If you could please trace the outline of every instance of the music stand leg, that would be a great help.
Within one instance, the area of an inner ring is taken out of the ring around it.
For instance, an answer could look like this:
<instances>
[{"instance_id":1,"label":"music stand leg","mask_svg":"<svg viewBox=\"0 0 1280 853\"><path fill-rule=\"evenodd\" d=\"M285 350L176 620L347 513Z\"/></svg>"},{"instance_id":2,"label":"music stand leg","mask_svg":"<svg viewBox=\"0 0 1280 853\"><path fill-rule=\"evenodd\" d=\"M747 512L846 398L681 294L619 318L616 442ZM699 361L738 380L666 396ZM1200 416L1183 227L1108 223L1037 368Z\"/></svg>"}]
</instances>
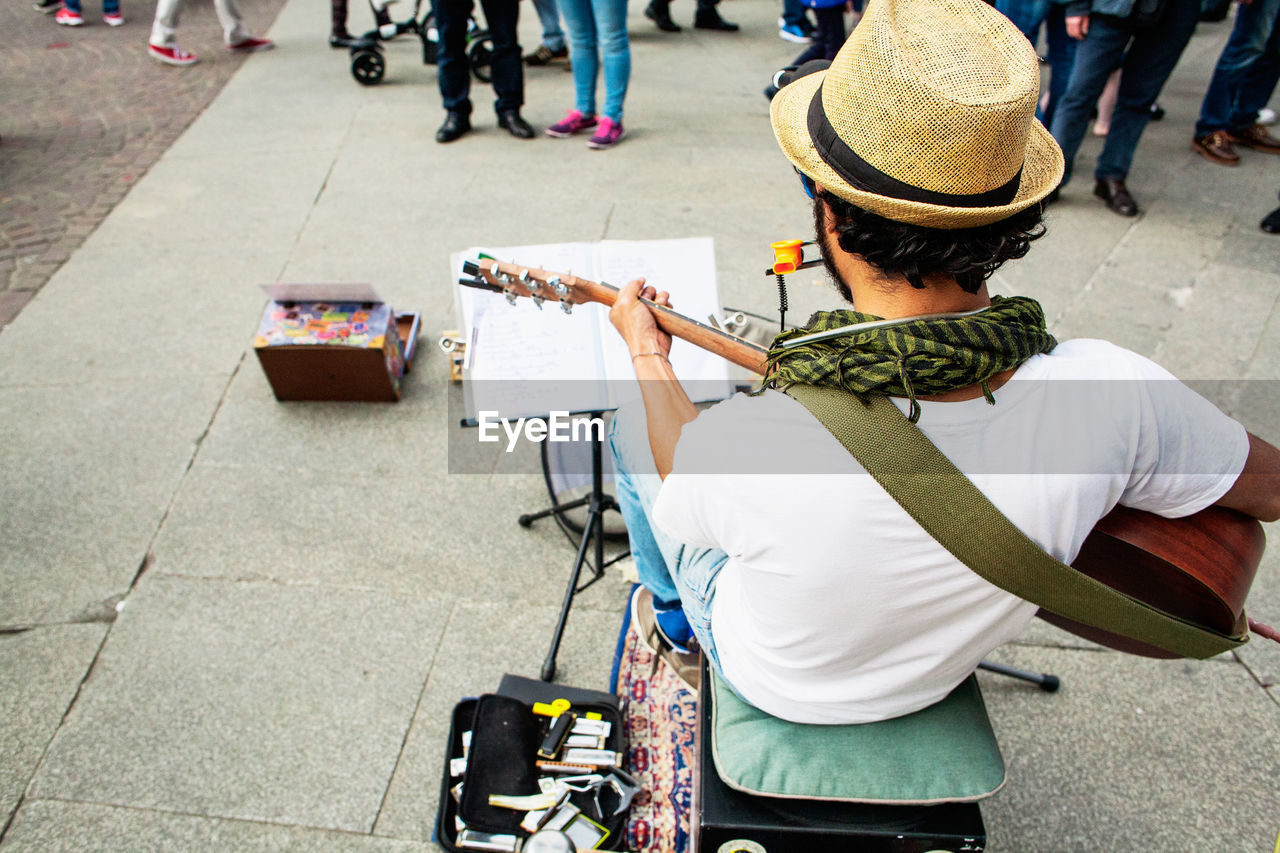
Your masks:
<instances>
[{"instance_id":1,"label":"music stand leg","mask_svg":"<svg viewBox=\"0 0 1280 853\"><path fill-rule=\"evenodd\" d=\"M1046 673L1039 674L983 660L978 668L990 671L1010 677L1035 683L1045 692L1054 692L1060 687L1060 680L1057 676Z\"/></svg>"},{"instance_id":2,"label":"music stand leg","mask_svg":"<svg viewBox=\"0 0 1280 853\"><path fill-rule=\"evenodd\" d=\"M541 680L550 682L554 679L558 651L578 586L588 550L594 540L594 563L593 570L596 580L602 575L605 566L604 555L604 511L620 509L615 499L603 491L603 435L596 433L592 439L592 490L586 497L539 512L520 516L518 520L521 526L528 527L532 521L585 505L588 512L552 640L541 670ZM597 412L591 415L599 419L603 413Z\"/></svg>"}]
</instances>

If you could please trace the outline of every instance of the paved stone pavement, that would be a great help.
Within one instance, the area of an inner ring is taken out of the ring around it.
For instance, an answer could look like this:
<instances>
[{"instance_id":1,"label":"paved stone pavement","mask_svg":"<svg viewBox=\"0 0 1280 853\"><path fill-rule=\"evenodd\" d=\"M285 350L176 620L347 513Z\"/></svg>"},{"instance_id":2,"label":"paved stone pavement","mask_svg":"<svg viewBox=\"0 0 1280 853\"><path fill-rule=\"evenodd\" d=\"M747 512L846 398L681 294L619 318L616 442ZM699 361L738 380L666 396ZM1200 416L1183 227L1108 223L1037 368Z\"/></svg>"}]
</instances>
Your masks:
<instances>
[{"instance_id":1,"label":"paved stone pavement","mask_svg":"<svg viewBox=\"0 0 1280 853\"><path fill-rule=\"evenodd\" d=\"M269 30L282 48L247 60L0 335L0 851L430 851L448 714L459 697L490 690L503 672L538 673L573 551L552 524L519 528L517 514L546 504L541 475L495 457L492 474L451 474L448 439L459 432L436 334L456 324L447 256L466 247L712 235L722 302L769 313L772 289L761 271L769 240L809 233L810 213L768 127L762 79L798 52L776 36L777 0L728 0L724 11L743 32L658 34L631 3L633 69L624 145L593 153L580 140L516 142L494 127L488 92L476 87L476 133L448 147L430 141L441 114L434 73L410 39L390 44L384 84L362 89L323 40L325 12L316 0L285 1ZM1166 663L1108 653L1039 623L993 659L1062 675L1063 689L1052 695L984 672L983 688L1010 772L1007 787L983 805L991 853L1271 851L1280 825L1280 645L1257 642L1215 661ZM1257 220L1276 205L1280 158L1249 152L1236 170L1211 165L1188 150L1191 121L1226 31L1221 25L1198 32L1163 97L1170 116L1148 130L1130 184L1147 212L1132 221L1108 214L1088 190L1098 139L1089 138L1044 240L994 278L996 291L1038 297L1057 335L1103 337L1152 357L1184 378L1251 381L1230 410L1267 439L1280 441L1280 239L1259 233ZM277 403L249 349L264 306L260 282L371 281L395 307L423 312L421 348L398 405ZM556 674L563 683L604 688L627 585L612 569L576 601ZM558 120L571 99L568 75L557 67L529 73L524 115L538 127ZM1249 599L1252 616L1274 622L1280 611L1280 525L1269 525L1273 543ZM181 71L140 65L137 73L180 85L226 61L212 21L183 27L211 64ZM792 280L793 315L831 305L830 289L818 274ZM85 37L134 38L125 30L85 27ZM526 13L520 40L535 43L538 22ZM20 137L7 107L0 135ZM678 21L688 24L694 3L675 4Z\"/></svg>"},{"instance_id":2,"label":"paved stone pavement","mask_svg":"<svg viewBox=\"0 0 1280 853\"><path fill-rule=\"evenodd\" d=\"M7 325L138 180L212 100L247 58L226 51L211 1L189 0L183 10L178 43L202 59L195 67L175 68L158 63L145 52L154 4L123 1L124 27L110 28L101 21L99 0L84 3L85 27L63 27L34 9L31 0L6 0L0 7L0 32L4 33L0 57L0 327ZM266 32L284 0L241 0L241 9L251 33ZM326 9L317 22L317 40L328 36Z\"/></svg>"}]
</instances>

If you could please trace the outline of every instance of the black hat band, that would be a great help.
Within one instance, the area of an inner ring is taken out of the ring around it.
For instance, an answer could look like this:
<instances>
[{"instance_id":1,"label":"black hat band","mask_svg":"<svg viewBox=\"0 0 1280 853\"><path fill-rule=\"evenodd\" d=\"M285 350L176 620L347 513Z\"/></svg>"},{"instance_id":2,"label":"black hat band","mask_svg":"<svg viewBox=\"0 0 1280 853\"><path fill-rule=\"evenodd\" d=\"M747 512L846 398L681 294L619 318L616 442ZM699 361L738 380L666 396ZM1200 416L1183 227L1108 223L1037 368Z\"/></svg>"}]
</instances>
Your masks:
<instances>
[{"instance_id":1,"label":"black hat band","mask_svg":"<svg viewBox=\"0 0 1280 853\"><path fill-rule=\"evenodd\" d=\"M823 80L810 102L807 118L807 128L819 156L832 170L855 189L900 200L952 207L975 208L1002 206L1012 202L1018 193L1022 171L1021 166L1011 180L999 187L976 194L956 194L933 191L905 183L881 171L863 159L839 137L826 115L822 102Z\"/></svg>"}]
</instances>

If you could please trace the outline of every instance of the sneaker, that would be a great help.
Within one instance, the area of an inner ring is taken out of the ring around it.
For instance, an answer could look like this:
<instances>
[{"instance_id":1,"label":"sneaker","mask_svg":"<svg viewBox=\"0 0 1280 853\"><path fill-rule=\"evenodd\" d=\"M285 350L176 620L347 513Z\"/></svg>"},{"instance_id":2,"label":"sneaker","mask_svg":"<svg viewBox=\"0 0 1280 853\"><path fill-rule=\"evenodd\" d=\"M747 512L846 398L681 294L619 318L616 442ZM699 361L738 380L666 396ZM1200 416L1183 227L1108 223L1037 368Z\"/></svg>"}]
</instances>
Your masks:
<instances>
[{"instance_id":1,"label":"sneaker","mask_svg":"<svg viewBox=\"0 0 1280 853\"><path fill-rule=\"evenodd\" d=\"M1269 126L1274 125L1277 121L1277 113L1273 110L1269 108L1263 108L1258 112L1257 124L1264 126Z\"/></svg>"},{"instance_id":2,"label":"sneaker","mask_svg":"<svg viewBox=\"0 0 1280 853\"><path fill-rule=\"evenodd\" d=\"M700 654L696 652L679 652L667 640L658 625L656 614L653 607L652 594L646 587L639 586L633 594L630 605L632 625L638 636L654 654L657 661L667 664L682 681L696 692L699 688L700 680Z\"/></svg>"},{"instance_id":3,"label":"sneaker","mask_svg":"<svg viewBox=\"0 0 1280 853\"><path fill-rule=\"evenodd\" d=\"M609 148L618 143L626 135L621 121L616 122L605 116L599 118L596 132L587 142L588 147L597 150Z\"/></svg>"},{"instance_id":4,"label":"sneaker","mask_svg":"<svg viewBox=\"0 0 1280 853\"><path fill-rule=\"evenodd\" d=\"M541 44L534 52L525 56L523 60L526 65L533 66L545 66L557 60L568 59L568 51L567 47L562 47L558 50L551 49L546 44Z\"/></svg>"},{"instance_id":5,"label":"sneaker","mask_svg":"<svg viewBox=\"0 0 1280 853\"><path fill-rule=\"evenodd\" d=\"M812 38L806 34L802 27L794 24L788 24L779 27L779 36L784 40L798 44L811 44Z\"/></svg>"},{"instance_id":6,"label":"sneaker","mask_svg":"<svg viewBox=\"0 0 1280 853\"><path fill-rule=\"evenodd\" d=\"M597 127L597 119L593 116L588 116L577 110L569 110L562 121L546 128L545 133L551 137L560 138L567 138L577 133Z\"/></svg>"},{"instance_id":7,"label":"sneaker","mask_svg":"<svg viewBox=\"0 0 1280 853\"><path fill-rule=\"evenodd\" d=\"M149 43L148 50L150 55L163 63L181 67L195 64L198 60L197 56L176 47L164 47Z\"/></svg>"},{"instance_id":8,"label":"sneaker","mask_svg":"<svg viewBox=\"0 0 1280 853\"><path fill-rule=\"evenodd\" d=\"M103 20L108 26L117 27L124 25L125 21L121 13L116 12L114 13L104 13Z\"/></svg>"},{"instance_id":9,"label":"sneaker","mask_svg":"<svg viewBox=\"0 0 1280 853\"><path fill-rule=\"evenodd\" d=\"M57 24L74 27L82 26L84 23L83 16L64 7L57 10L54 18Z\"/></svg>"},{"instance_id":10,"label":"sneaker","mask_svg":"<svg viewBox=\"0 0 1280 853\"><path fill-rule=\"evenodd\" d=\"M274 42L268 39L262 39L250 37L238 42L227 46L232 51L246 53L267 50L274 48Z\"/></svg>"},{"instance_id":11,"label":"sneaker","mask_svg":"<svg viewBox=\"0 0 1280 853\"><path fill-rule=\"evenodd\" d=\"M51 15L55 14L62 4L62 0L36 0L32 7L37 11L47 15Z\"/></svg>"}]
</instances>

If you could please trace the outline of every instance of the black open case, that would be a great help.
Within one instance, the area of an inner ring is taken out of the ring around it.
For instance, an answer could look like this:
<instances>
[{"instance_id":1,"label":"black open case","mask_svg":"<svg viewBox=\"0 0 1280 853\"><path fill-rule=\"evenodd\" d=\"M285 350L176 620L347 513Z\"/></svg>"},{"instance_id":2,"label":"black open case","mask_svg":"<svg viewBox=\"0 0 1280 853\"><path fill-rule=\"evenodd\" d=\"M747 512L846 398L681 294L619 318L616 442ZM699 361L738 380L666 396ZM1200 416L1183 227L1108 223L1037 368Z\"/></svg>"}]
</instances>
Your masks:
<instances>
[{"instance_id":1,"label":"black open case","mask_svg":"<svg viewBox=\"0 0 1280 853\"><path fill-rule=\"evenodd\" d=\"M574 713L580 716L593 712L612 725L603 747L625 756L626 744L618 698L612 694L505 675L496 692L460 701L454 708L446 748L434 840L448 851L464 851L457 843L459 817L470 829L490 834L528 836L519 826L526 812L491 806L488 801L489 794L532 795L539 794L538 777L551 774L536 766L538 748L548 730L552 718L533 714L532 704L568 700ZM614 851L622 846L627 813L610 814L620 803L613 790L602 789L598 802L591 794L575 792L569 798L586 816L609 831L597 849ZM465 772L456 776L452 771L455 760L464 757L463 734L471 732ZM460 798L453 793L460 782L462 786Z\"/></svg>"}]
</instances>

